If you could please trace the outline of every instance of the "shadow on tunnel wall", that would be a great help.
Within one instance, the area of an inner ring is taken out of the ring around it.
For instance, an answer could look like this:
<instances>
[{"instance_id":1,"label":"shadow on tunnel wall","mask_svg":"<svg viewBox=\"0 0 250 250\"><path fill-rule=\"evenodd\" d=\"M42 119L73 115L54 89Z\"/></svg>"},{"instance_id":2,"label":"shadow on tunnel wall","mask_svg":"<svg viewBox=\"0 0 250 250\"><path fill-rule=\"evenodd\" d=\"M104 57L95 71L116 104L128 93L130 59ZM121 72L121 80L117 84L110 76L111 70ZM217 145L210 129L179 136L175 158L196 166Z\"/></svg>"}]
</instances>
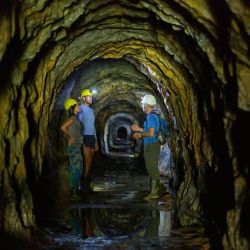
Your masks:
<instances>
[{"instance_id":1,"label":"shadow on tunnel wall","mask_svg":"<svg viewBox=\"0 0 250 250\"><path fill-rule=\"evenodd\" d=\"M223 151L223 143L217 144L222 146L219 150L217 147L217 152L220 152L219 167L217 171L211 168L206 168L206 177L207 193L201 196L201 200L204 210L204 217L206 221L203 221L206 229L206 233L209 237L211 242L211 249L224 249L222 245L222 238L229 230L229 226L235 226L234 223L239 227L239 232L242 237L246 238L249 243L250 241L250 217L249 213L250 209L250 194L249 187L250 183L249 164L250 132L249 134L250 122L250 117L249 113L241 110L237 110L236 122L235 123L232 132L232 137L235 148L235 156L238 160L236 164L239 171L237 175L233 176L233 167L228 155L227 151ZM235 209L238 207L242 207L239 220L237 223L238 217L234 218L235 221L229 221L226 217L228 211Z\"/></svg>"},{"instance_id":2,"label":"shadow on tunnel wall","mask_svg":"<svg viewBox=\"0 0 250 250\"><path fill-rule=\"evenodd\" d=\"M235 196L234 184L233 169L232 164L229 158L227 146L226 142L222 135L223 135L223 128L221 123L221 128L217 127L216 132L214 129L213 138L214 152L216 152L216 156L214 160L213 167L205 166L204 181L205 191L200 194L201 205L203 210L202 219L201 219L205 228L205 234L209 237L211 249L217 249L215 250L223 249L223 236L228 233L227 212L230 210L234 209L236 204L235 203L234 194Z\"/></svg>"},{"instance_id":3,"label":"shadow on tunnel wall","mask_svg":"<svg viewBox=\"0 0 250 250\"><path fill-rule=\"evenodd\" d=\"M69 189L67 171L68 161L66 151L66 141L61 132L60 129L61 120L63 116L61 112L53 112L52 115L53 118L50 122L48 129L47 143L46 144L45 151L43 159L43 165L41 175L39 180L37 189L39 198L37 199L36 206L37 207L36 212L38 223L42 224L46 223L47 218L49 220L52 218L59 218L64 215L64 207L66 210L66 206L68 202L69 194Z\"/></svg>"},{"instance_id":4,"label":"shadow on tunnel wall","mask_svg":"<svg viewBox=\"0 0 250 250\"><path fill-rule=\"evenodd\" d=\"M229 151L227 142L225 138L226 133L223 122L219 117L223 117L223 108L218 104L218 108L216 113L210 112L210 121L212 121L209 128L211 133L210 136L211 144L214 154L212 166L205 166L202 171L203 179L204 183L200 184L201 191L200 198L203 213L201 220L205 228L205 234L209 237L211 249L215 249L218 250L223 249L223 236L227 235L228 229L227 212L235 208L235 196L234 181L232 161L229 155Z\"/></svg>"},{"instance_id":5,"label":"shadow on tunnel wall","mask_svg":"<svg viewBox=\"0 0 250 250\"><path fill-rule=\"evenodd\" d=\"M240 224L241 226L240 231L241 235L247 239L250 244L250 212L249 214L250 208L250 192L249 188L250 184L249 162L250 136L249 130L250 128L250 116L249 112L244 112L246 111L239 110L237 114L237 119L235 124L234 133L234 140L236 147L236 154L238 158L239 170L239 176L243 176L246 181L246 188L245 192L242 196L240 201L243 204L240 219Z\"/></svg>"},{"instance_id":6,"label":"shadow on tunnel wall","mask_svg":"<svg viewBox=\"0 0 250 250\"><path fill-rule=\"evenodd\" d=\"M19 66L13 64L13 62L17 61L17 59L21 57L22 49L22 44L19 39L20 35L19 33L19 29L16 29L14 35L13 39L10 40L3 56L0 63L0 77L1 81L0 88L0 92L1 94L5 93L6 89L11 86L11 78L10 80L11 72L16 69L14 68ZM12 15L17 15L18 12L21 5L18 1L1 1L0 4L0 16L3 17L12 17ZM15 22L14 26L18 27L17 18L13 19ZM2 35L6 32L1 31ZM16 10L13 14L12 10Z\"/></svg>"}]
</instances>

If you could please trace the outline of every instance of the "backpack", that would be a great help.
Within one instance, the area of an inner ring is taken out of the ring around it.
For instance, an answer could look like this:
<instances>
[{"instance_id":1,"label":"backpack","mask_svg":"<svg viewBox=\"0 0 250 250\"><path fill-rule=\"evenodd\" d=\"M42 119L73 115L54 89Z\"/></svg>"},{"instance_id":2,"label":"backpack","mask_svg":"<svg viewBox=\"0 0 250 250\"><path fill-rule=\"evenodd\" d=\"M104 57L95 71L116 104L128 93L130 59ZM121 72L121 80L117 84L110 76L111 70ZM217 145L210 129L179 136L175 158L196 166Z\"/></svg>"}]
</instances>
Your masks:
<instances>
[{"instance_id":1,"label":"backpack","mask_svg":"<svg viewBox=\"0 0 250 250\"><path fill-rule=\"evenodd\" d=\"M159 114L153 111L153 112L150 113L153 114L157 115L157 116L159 120L160 126L159 131L156 136L157 136L158 141L160 145L164 145L167 141L167 140L169 133L169 125L167 121L161 117L160 116Z\"/></svg>"}]
</instances>

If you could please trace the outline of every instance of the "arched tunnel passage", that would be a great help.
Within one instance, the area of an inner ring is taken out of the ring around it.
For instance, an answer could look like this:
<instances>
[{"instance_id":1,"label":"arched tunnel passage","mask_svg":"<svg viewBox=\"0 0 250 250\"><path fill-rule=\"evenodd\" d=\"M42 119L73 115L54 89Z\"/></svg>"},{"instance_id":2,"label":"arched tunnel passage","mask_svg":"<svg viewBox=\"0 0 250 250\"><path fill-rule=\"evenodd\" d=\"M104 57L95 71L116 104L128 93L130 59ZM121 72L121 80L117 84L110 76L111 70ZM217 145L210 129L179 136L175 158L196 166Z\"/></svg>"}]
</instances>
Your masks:
<instances>
[{"instance_id":1,"label":"arched tunnel passage","mask_svg":"<svg viewBox=\"0 0 250 250\"><path fill-rule=\"evenodd\" d=\"M100 151L95 158L95 164L96 168L94 172L102 171L115 165L119 171L119 166L125 167L126 166L130 169L135 168L139 168L145 172L142 148L142 141L137 141L132 138L133 133L130 127L134 123L142 126L146 114L142 112L141 97L147 93L152 93L157 97L158 103L156 109L167 119L169 119L169 115L166 109L166 105L157 92L157 85L148 78L144 73L139 71L138 68L129 61L122 59L99 59L81 66L76 70L66 79L62 88L56 99L55 106L49 128L50 138L50 147L58 149L58 155L54 153L49 162L58 162L64 153L66 143L62 141L61 133L54 132L59 130L60 125L66 118L63 109L63 103L66 98L70 96L78 100L82 89L88 88L96 92L93 98L93 107L95 111L96 119L97 136L100 147ZM162 173L171 172L169 169L170 163L169 147L163 147L161 154L162 161L159 165ZM126 134L126 138L120 138L118 135L118 129L123 129Z\"/></svg>"},{"instance_id":2,"label":"arched tunnel passage","mask_svg":"<svg viewBox=\"0 0 250 250\"><path fill-rule=\"evenodd\" d=\"M131 129L129 127L123 125L119 126L116 130L116 137L118 140L122 140L127 139L127 138L131 133Z\"/></svg>"},{"instance_id":3,"label":"arched tunnel passage","mask_svg":"<svg viewBox=\"0 0 250 250\"><path fill-rule=\"evenodd\" d=\"M141 142L139 142L135 141L132 137L132 133L133 133L130 127L133 124L138 122L132 115L123 113L119 113L112 115L107 121L106 126L105 124L104 134L103 145L105 154L106 154L111 156L113 152L113 156L117 155L118 156L122 156L122 155L131 157L135 157L136 155L141 153ZM123 136L123 137L118 136L118 132Z\"/></svg>"},{"instance_id":4,"label":"arched tunnel passage","mask_svg":"<svg viewBox=\"0 0 250 250\"><path fill-rule=\"evenodd\" d=\"M213 249L249 249L249 243L249 162L248 158L249 138L249 44L249 4L245 1L225 1L215 2L204 0L199 1L127 0L83 1L64 0L38 1L4 1L0 2L0 76L1 80L0 103L0 233L20 238L26 242L34 236L33 232L44 210L43 201L53 200L57 194L66 194L66 188L63 181L66 163L65 142L59 130L60 124L67 116L62 107L65 99L69 97L78 98L81 88L97 89L93 104L96 115L97 136L101 146L95 160L96 170L103 170L101 166L106 158L116 166L114 175L109 171L103 174L103 180L98 182L101 188L106 178L109 187L115 189L122 186L114 195L120 198L119 203L133 205L130 199L137 199L135 194L143 194L145 186L138 175L135 180L129 174L119 172L122 164L128 171L130 166L135 165L135 170L143 169L143 154L140 143L129 140L119 140L116 133L119 126L127 127L135 121L142 125L144 119L140 104L140 97L147 93L155 94L163 115L170 123L171 135L160 160L164 165L170 157L171 167L165 174L172 176L173 197L177 208L175 216L181 226L198 224L203 226L209 241L205 241ZM104 214L114 215L114 221L103 218L116 226L126 217L121 210L116 214L105 210ZM146 224L170 225L158 223L157 211L153 210L141 212L146 218L156 218ZM128 188L120 178L116 187L114 180L119 177L142 184L135 190ZM145 224L142 217L133 230L141 235L140 226ZM118 117L125 113L122 123L115 119L107 125L110 117ZM85 212L79 209L77 213L87 218L81 222L86 225L88 220ZM103 195L103 203L112 201L109 196ZM96 228L100 234L111 230L101 230L98 224ZM53 208L53 203L46 202L48 210ZM127 221L134 216L127 214ZM121 227L120 233L128 231ZM247 145L242 147L242 139Z\"/></svg>"}]
</instances>

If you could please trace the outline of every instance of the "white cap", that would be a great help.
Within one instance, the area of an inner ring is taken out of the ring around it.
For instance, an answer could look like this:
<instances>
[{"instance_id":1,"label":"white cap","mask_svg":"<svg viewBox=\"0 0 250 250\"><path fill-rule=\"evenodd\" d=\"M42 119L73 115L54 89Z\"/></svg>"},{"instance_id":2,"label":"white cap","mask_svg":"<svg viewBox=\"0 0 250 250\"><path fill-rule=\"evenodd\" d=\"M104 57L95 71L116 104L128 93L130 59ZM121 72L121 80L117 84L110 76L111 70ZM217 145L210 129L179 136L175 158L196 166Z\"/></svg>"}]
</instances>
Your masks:
<instances>
[{"instance_id":1,"label":"white cap","mask_svg":"<svg viewBox=\"0 0 250 250\"><path fill-rule=\"evenodd\" d=\"M155 106L156 104L156 100L154 96L152 95L145 95L142 99L141 103L144 104L150 105L151 106Z\"/></svg>"}]
</instances>

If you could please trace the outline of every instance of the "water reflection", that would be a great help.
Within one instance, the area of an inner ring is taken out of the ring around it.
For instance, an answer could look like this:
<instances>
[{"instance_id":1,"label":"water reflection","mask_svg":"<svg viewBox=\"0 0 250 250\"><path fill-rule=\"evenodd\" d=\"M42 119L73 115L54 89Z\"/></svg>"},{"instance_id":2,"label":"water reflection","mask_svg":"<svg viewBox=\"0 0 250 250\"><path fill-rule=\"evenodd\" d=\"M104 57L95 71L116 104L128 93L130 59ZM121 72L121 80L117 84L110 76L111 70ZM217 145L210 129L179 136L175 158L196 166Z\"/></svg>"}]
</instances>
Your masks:
<instances>
[{"instance_id":1,"label":"water reflection","mask_svg":"<svg viewBox=\"0 0 250 250\"><path fill-rule=\"evenodd\" d=\"M62 214L66 211L63 217L66 231L54 227L49 229L49 238L53 239L54 243L46 246L44 249L75 249L160 249L201 249L201 232L199 228L184 228L176 227L174 215L176 214L174 210L173 201L170 196L166 195L159 200L148 202L142 199L148 192L149 185L147 176L137 175L135 173L117 172L107 174L94 180L94 194L87 197L81 197L77 200L71 202L67 210L61 209ZM161 179L163 185L165 180Z\"/></svg>"},{"instance_id":2,"label":"water reflection","mask_svg":"<svg viewBox=\"0 0 250 250\"><path fill-rule=\"evenodd\" d=\"M141 208L138 209L134 208L89 208L71 209L69 218L68 223L72 228L72 233L79 236L81 235L83 238L92 237L100 237L98 236L107 237L132 236L138 235L139 236L151 237L168 236L163 234L166 233L166 226L164 223L168 223L164 217L162 212L162 224L160 221L160 213L157 207ZM169 225L167 228L171 228Z\"/></svg>"},{"instance_id":3,"label":"water reflection","mask_svg":"<svg viewBox=\"0 0 250 250\"><path fill-rule=\"evenodd\" d=\"M160 213L159 233L159 237L170 236L171 225L170 220L171 222L171 213L170 211L166 211L161 210L159 211Z\"/></svg>"},{"instance_id":4,"label":"water reflection","mask_svg":"<svg viewBox=\"0 0 250 250\"><path fill-rule=\"evenodd\" d=\"M92 224L90 217L89 209L82 209L80 210L73 210L71 211L70 216L68 220L68 224L72 229L72 234L83 237L84 238L92 237L94 236Z\"/></svg>"},{"instance_id":5,"label":"water reflection","mask_svg":"<svg viewBox=\"0 0 250 250\"><path fill-rule=\"evenodd\" d=\"M148 237L158 237L159 225L160 220L159 215L159 211L155 208L151 209L150 210L150 218L149 222L146 227L145 236Z\"/></svg>"},{"instance_id":6,"label":"water reflection","mask_svg":"<svg viewBox=\"0 0 250 250\"><path fill-rule=\"evenodd\" d=\"M91 196L86 199L86 203L81 202L72 204L69 211L68 223L72 228L72 233L75 235L81 235L82 238L95 237L122 237L120 236L155 238L169 236L171 227L171 208L166 206L166 202L161 202L158 200L147 202L143 200L144 195L148 192L148 179L146 176L132 174L124 171L122 172L108 173L103 177L95 179L94 185L95 195ZM171 202L171 201L168 202L168 206Z\"/></svg>"}]
</instances>

